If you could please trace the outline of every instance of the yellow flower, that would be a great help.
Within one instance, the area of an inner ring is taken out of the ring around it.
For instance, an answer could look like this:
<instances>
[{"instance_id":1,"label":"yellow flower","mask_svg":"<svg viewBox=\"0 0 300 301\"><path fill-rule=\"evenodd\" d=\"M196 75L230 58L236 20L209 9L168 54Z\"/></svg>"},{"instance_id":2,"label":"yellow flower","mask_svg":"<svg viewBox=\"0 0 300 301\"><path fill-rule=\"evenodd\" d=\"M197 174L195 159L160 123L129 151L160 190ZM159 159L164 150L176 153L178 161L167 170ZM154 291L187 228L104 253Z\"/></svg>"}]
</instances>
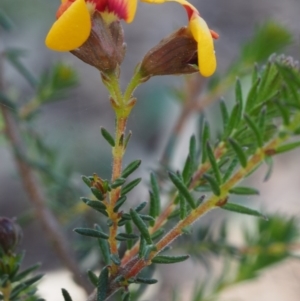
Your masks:
<instances>
[{"instance_id":1,"label":"yellow flower","mask_svg":"<svg viewBox=\"0 0 300 301\"><path fill-rule=\"evenodd\" d=\"M207 24L204 20L200 15L199 11L191 4L185 0L141 0L144 2L156 4L161 4L167 2L177 2L181 4L186 10L188 15L189 23L188 27L194 39L197 43L198 59L198 65L200 73L204 76L207 77L211 76L215 71L217 66L214 48L213 38L216 39L218 38L218 34L208 28Z\"/></svg>"},{"instance_id":2,"label":"yellow flower","mask_svg":"<svg viewBox=\"0 0 300 301\"><path fill-rule=\"evenodd\" d=\"M92 18L94 13L99 13L105 22L109 25L114 21L123 19L128 23L132 22L134 18L137 6L137 0L62 0L62 3L57 12L57 19L49 31L45 43L48 48L58 51L70 51L82 46L89 37L92 27Z\"/></svg>"}]
</instances>

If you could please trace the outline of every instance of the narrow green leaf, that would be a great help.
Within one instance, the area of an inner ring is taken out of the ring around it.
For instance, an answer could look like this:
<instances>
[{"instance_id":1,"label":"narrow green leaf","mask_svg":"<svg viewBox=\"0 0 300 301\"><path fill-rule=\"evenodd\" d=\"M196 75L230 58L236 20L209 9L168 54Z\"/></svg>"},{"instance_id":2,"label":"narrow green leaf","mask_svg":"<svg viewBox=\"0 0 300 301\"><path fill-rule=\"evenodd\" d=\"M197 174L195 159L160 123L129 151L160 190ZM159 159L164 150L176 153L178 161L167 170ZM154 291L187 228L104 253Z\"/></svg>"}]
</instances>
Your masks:
<instances>
[{"instance_id":1,"label":"narrow green leaf","mask_svg":"<svg viewBox=\"0 0 300 301\"><path fill-rule=\"evenodd\" d=\"M101 271L98 281L97 290L97 301L105 301L107 296L107 292L109 285L109 271L108 267L104 267Z\"/></svg>"},{"instance_id":2,"label":"narrow green leaf","mask_svg":"<svg viewBox=\"0 0 300 301\"><path fill-rule=\"evenodd\" d=\"M221 207L220 208L230 211L243 214L249 215L257 217L260 217L266 220L267 220L267 217L261 213L256 210L251 209L240 205L231 203L228 203Z\"/></svg>"},{"instance_id":3,"label":"narrow green leaf","mask_svg":"<svg viewBox=\"0 0 300 301\"><path fill-rule=\"evenodd\" d=\"M110 254L110 257L113 263L119 266L121 263L121 261L118 255L119 254Z\"/></svg>"},{"instance_id":4,"label":"narrow green leaf","mask_svg":"<svg viewBox=\"0 0 300 301\"><path fill-rule=\"evenodd\" d=\"M119 144L120 146L124 146L124 133L122 133L119 139L118 145Z\"/></svg>"},{"instance_id":5,"label":"narrow green leaf","mask_svg":"<svg viewBox=\"0 0 300 301\"><path fill-rule=\"evenodd\" d=\"M5 284L8 279L9 279L9 275L7 274L3 274L5 275L1 275L0 282L0 287L5 287Z\"/></svg>"},{"instance_id":6,"label":"narrow green leaf","mask_svg":"<svg viewBox=\"0 0 300 301\"><path fill-rule=\"evenodd\" d=\"M96 287L97 287L98 281L98 277L90 270L88 270L88 277L91 283Z\"/></svg>"},{"instance_id":7,"label":"narrow green leaf","mask_svg":"<svg viewBox=\"0 0 300 301\"><path fill-rule=\"evenodd\" d=\"M147 245L146 241L143 236L140 237L139 252L139 256L140 260L142 258L144 258L145 253L146 249L146 245Z\"/></svg>"},{"instance_id":8,"label":"narrow green leaf","mask_svg":"<svg viewBox=\"0 0 300 301\"><path fill-rule=\"evenodd\" d=\"M160 214L160 201L161 203L160 196L160 191L158 181L156 175L153 173L151 173L150 176L150 180L152 191L153 196L152 205L150 202L150 212L149 214L155 218L156 217ZM151 196L150 199L151 201Z\"/></svg>"},{"instance_id":9,"label":"narrow green leaf","mask_svg":"<svg viewBox=\"0 0 300 301\"><path fill-rule=\"evenodd\" d=\"M291 93L293 101L297 104L299 104L300 102L300 96L298 92L298 89L300 85L300 80L298 72L296 68L292 68L281 63L276 63L277 68L284 79L284 81L286 85L285 89L281 91L284 92L283 98L289 99L286 96L290 93Z\"/></svg>"},{"instance_id":10,"label":"narrow green leaf","mask_svg":"<svg viewBox=\"0 0 300 301\"><path fill-rule=\"evenodd\" d=\"M126 242L124 241L129 241L129 240L123 237L117 235L116 238L116 240L121 242L123 241Z\"/></svg>"},{"instance_id":11,"label":"narrow green leaf","mask_svg":"<svg viewBox=\"0 0 300 301\"><path fill-rule=\"evenodd\" d=\"M98 242L100 249L103 260L106 265L109 265L110 263L110 252L109 245L107 239L98 238ZM103 232L102 228L98 225L96 224L95 226L96 230L97 230L103 233Z\"/></svg>"},{"instance_id":12,"label":"narrow green leaf","mask_svg":"<svg viewBox=\"0 0 300 301\"><path fill-rule=\"evenodd\" d=\"M128 291L124 291L122 295L122 297L121 301L130 301L130 292Z\"/></svg>"},{"instance_id":13,"label":"narrow green leaf","mask_svg":"<svg viewBox=\"0 0 300 301\"><path fill-rule=\"evenodd\" d=\"M13 288L13 289L10 295L10 299L8 300L13 300L24 290L28 288L28 286L22 283L20 284Z\"/></svg>"},{"instance_id":14,"label":"narrow green leaf","mask_svg":"<svg viewBox=\"0 0 300 301\"><path fill-rule=\"evenodd\" d=\"M188 185L188 183L192 175L193 169L192 161L190 155L188 155L186 160L184 166L182 173L182 175L184 183Z\"/></svg>"},{"instance_id":15,"label":"narrow green leaf","mask_svg":"<svg viewBox=\"0 0 300 301\"><path fill-rule=\"evenodd\" d=\"M236 158L234 158L231 162L225 173L223 177L223 183L227 182L227 181L230 177L237 166L239 162L240 161Z\"/></svg>"},{"instance_id":16,"label":"narrow green leaf","mask_svg":"<svg viewBox=\"0 0 300 301\"><path fill-rule=\"evenodd\" d=\"M195 169L197 166L197 150L196 139L195 135L192 135L190 139L189 146L189 154L187 158L186 163L183 170L182 176L185 183L188 184L191 179L192 175L195 170Z\"/></svg>"},{"instance_id":17,"label":"narrow green leaf","mask_svg":"<svg viewBox=\"0 0 300 301\"><path fill-rule=\"evenodd\" d=\"M222 180L220 171L218 165L217 160L215 158L214 153L208 141L207 143L207 155L213 171L216 180L219 185L222 184Z\"/></svg>"},{"instance_id":18,"label":"narrow green leaf","mask_svg":"<svg viewBox=\"0 0 300 301\"><path fill-rule=\"evenodd\" d=\"M124 149L126 149L132 135L132 133L130 130L129 132L126 138L125 137L124 145Z\"/></svg>"},{"instance_id":19,"label":"narrow green leaf","mask_svg":"<svg viewBox=\"0 0 300 301\"><path fill-rule=\"evenodd\" d=\"M152 279L146 278L138 277L134 280L137 280L134 282L139 283L148 284L148 285L157 283L158 281L156 279Z\"/></svg>"},{"instance_id":20,"label":"narrow green leaf","mask_svg":"<svg viewBox=\"0 0 300 301\"><path fill-rule=\"evenodd\" d=\"M125 195L129 192L141 182L142 178L138 178L132 181L122 188L121 192L121 196Z\"/></svg>"},{"instance_id":21,"label":"narrow green leaf","mask_svg":"<svg viewBox=\"0 0 300 301\"><path fill-rule=\"evenodd\" d=\"M253 84L248 94L246 102L246 106L245 108L246 112L250 112L252 109L256 104L258 97L257 99L258 91L258 87L260 83L260 78L257 78L255 82Z\"/></svg>"},{"instance_id":22,"label":"narrow green leaf","mask_svg":"<svg viewBox=\"0 0 300 301\"><path fill-rule=\"evenodd\" d=\"M270 178L272 174L273 170L274 162L273 163L273 158L269 156L267 156L266 155L265 160L266 165L267 163L268 169L264 178L264 182L268 181Z\"/></svg>"},{"instance_id":23,"label":"narrow green leaf","mask_svg":"<svg viewBox=\"0 0 300 301\"><path fill-rule=\"evenodd\" d=\"M233 132L235 128L239 122L241 118L241 114L240 105L241 104L237 103L236 104L233 108L229 119L228 124L224 132L224 136L223 139L225 139L230 136Z\"/></svg>"},{"instance_id":24,"label":"narrow green leaf","mask_svg":"<svg viewBox=\"0 0 300 301\"><path fill-rule=\"evenodd\" d=\"M203 195L199 197L196 203L197 207L201 205L199 204L202 204L206 196L204 195Z\"/></svg>"},{"instance_id":25,"label":"narrow green leaf","mask_svg":"<svg viewBox=\"0 0 300 301\"><path fill-rule=\"evenodd\" d=\"M162 236L165 232L166 231L162 228L159 228L158 230L154 232L151 236L151 239L154 240Z\"/></svg>"},{"instance_id":26,"label":"narrow green leaf","mask_svg":"<svg viewBox=\"0 0 300 301\"><path fill-rule=\"evenodd\" d=\"M120 186L121 186L125 183L126 179L124 178L120 178L116 179L111 185L111 188L114 189Z\"/></svg>"},{"instance_id":27,"label":"narrow green leaf","mask_svg":"<svg viewBox=\"0 0 300 301\"><path fill-rule=\"evenodd\" d=\"M126 178L132 173L140 166L141 162L141 160L136 160L132 162L131 162L123 171L121 175L122 178Z\"/></svg>"},{"instance_id":28,"label":"narrow green leaf","mask_svg":"<svg viewBox=\"0 0 300 301\"><path fill-rule=\"evenodd\" d=\"M258 123L258 127L260 131L262 138L263 136L265 131L266 119L266 107L263 107L260 112Z\"/></svg>"},{"instance_id":29,"label":"narrow green leaf","mask_svg":"<svg viewBox=\"0 0 300 301\"><path fill-rule=\"evenodd\" d=\"M135 207L134 209L136 212L140 212L141 211L146 207L147 203L148 202L144 202L140 204Z\"/></svg>"},{"instance_id":30,"label":"narrow green leaf","mask_svg":"<svg viewBox=\"0 0 300 301\"><path fill-rule=\"evenodd\" d=\"M157 251L157 249L155 245L146 245L143 259L146 261L148 261L150 257L151 253Z\"/></svg>"},{"instance_id":31,"label":"narrow green leaf","mask_svg":"<svg viewBox=\"0 0 300 301\"><path fill-rule=\"evenodd\" d=\"M155 222L155 220L152 216L148 215L140 214L139 215L142 219L142 220L151 222Z\"/></svg>"},{"instance_id":32,"label":"narrow green leaf","mask_svg":"<svg viewBox=\"0 0 300 301\"><path fill-rule=\"evenodd\" d=\"M196 160L197 156L196 138L195 135L192 135L190 139L189 146L189 154L193 163L194 164Z\"/></svg>"},{"instance_id":33,"label":"narrow green leaf","mask_svg":"<svg viewBox=\"0 0 300 301\"><path fill-rule=\"evenodd\" d=\"M65 301L73 301L70 295L66 289L62 289L62 293L64 300Z\"/></svg>"},{"instance_id":34,"label":"narrow green leaf","mask_svg":"<svg viewBox=\"0 0 300 301\"><path fill-rule=\"evenodd\" d=\"M91 187L91 191L96 198L101 201L104 200L104 196L103 195L97 188L93 187Z\"/></svg>"},{"instance_id":35,"label":"narrow green leaf","mask_svg":"<svg viewBox=\"0 0 300 301\"><path fill-rule=\"evenodd\" d=\"M208 124L205 120L203 127L203 130L201 140L201 147L202 155L201 162L204 163L206 162L207 158L207 150L206 145L209 140L210 136L210 129Z\"/></svg>"},{"instance_id":36,"label":"narrow green leaf","mask_svg":"<svg viewBox=\"0 0 300 301\"><path fill-rule=\"evenodd\" d=\"M129 220L131 220L131 215L128 213L122 213L122 218L128 221Z\"/></svg>"},{"instance_id":37,"label":"narrow green leaf","mask_svg":"<svg viewBox=\"0 0 300 301\"><path fill-rule=\"evenodd\" d=\"M112 221L109 217L106 222L107 226L109 227L113 226L114 223L113 220Z\"/></svg>"},{"instance_id":38,"label":"narrow green leaf","mask_svg":"<svg viewBox=\"0 0 300 301\"><path fill-rule=\"evenodd\" d=\"M90 188L92 184L91 180L86 176L82 175L81 177L84 183Z\"/></svg>"},{"instance_id":39,"label":"narrow green leaf","mask_svg":"<svg viewBox=\"0 0 300 301\"><path fill-rule=\"evenodd\" d=\"M151 252L156 251L157 251L157 249L155 245L146 245L145 250L144 256L144 260L148 261L150 256Z\"/></svg>"},{"instance_id":40,"label":"narrow green leaf","mask_svg":"<svg viewBox=\"0 0 300 301\"><path fill-rule=\"evenodd\" d=\"M24 281L23 280L23 284L26 284L24 285L29 286L37 282L45 275L41 274L38 274L40 275L37 275Z\"/></svg>"},{"instance_id":41,"label":"narrow green leaf","mask_svg":"<svg viewBox=\"0 0 300 301\"><path fill-rule=\"evenodd\" d=\"M185 218L187 214L187 208L186 203L183 196L180 193L179 198L179 203L180 209L179 207L180 213L180 218L181 220Z\"/></svg>"},{"instance_id":42,"label":"narrow green leaf","mask_svg":"<svg viewBox=\"0 0 300 301\"><path fill-rule=\"evenodd\" d=\"M118 226L120 227L125 225L126 224L128 220L126 219L121 218L118 222Z\"/></svg>"},{"instance_id":43,"label":"narrow green leaf","mask_svg":"<svg viewBox=\"0 0 300 301\"><path fill-rule=\"evenodd\" d=\"M116 236L119 237L127 239L125 240L131 239L135 239L139 238L139 235L132 233L120 233Z\"/></svg>"},{"instance_id":44,"label":"narrow green leaf","mask_svg":"<svg viewBox=\"0 0 300 301\"><path fill-rule=\"evenodd\" d=\"M256 124L249 115L245 114L244 113L244 117L247 124L254 134L258 145L260 147L264 146L263 145L263 138L261 130L258 128Z\"/></svg>"},{"instance_id":45,"label":"narrow green leaf","mask_svg":"<svg viewBox=\"0 0 300 301\"><path fill-rule=\"evenodd\" d=\"M42 264L38 263L21 272L14 277L13 277L12 281L15 282L17 282L23 279L31 273L39 268L41 265Z\"/></svg>"},{"instance_id":46,"label":"narrow green leaf","mask_svg":"<svg viewBox=\"0 0 300 301\"><path fill-rule=\"evenodd\" d=\"M229 190L229 193L239 195L259 195L259 191L256 189L250 187L246 187L239 186L235 187Z\"/></svg>"},{"instance_id":47,"label":"narrow green leaf","mask_svg":"<svg viewBox=\"0 0 300 301\"><path fill-rule=\"evenodd\" d=\"M101 127L101 133L103 137L110 145L110 146L115 147L115 141L111 134L103 127Z\"/></svg>"},{"instance_id":48,"label":"narrow green leaf","mask_svg":"<svg viewBox=\"0 0 300 301\"><path fill-rule=\"evenodd\" d=\"M132 209L131 208L130 213L132 220L148 244L152 244L152 240L148 230L147 226L137 212Z\"/></svg>"},{"instance_id":49,"label":"narrow green leaf","mask_svg":"<svg viewBox=\"0 0 300 301\"><path fill-rule=\"evenodd\" d=\"M106 216L108 216L108 214L106 210L106 207L101 201L97 200L91 200L87 198L82 197L81 200L87 205L97 211L105 215Z\"/></svg>"},{"instance_id":50,"label":"narrow green leaf","mask_svg":"<svg viewBox=\"0 0 300 301\"><path fill-rule=\"evenodd\" d=\"M220 104L220 109L222 117L223 125L223 130L225 131L226 128L229 120L229 115L224 99L221 99Z\"/></svg>"},{"instance_id":51,"label":"narrow green leaf","mask_svg":"<svg viewBox=\"0 0 300 301\"><path fill-rule=\"evenodd\" d=\"M73 230L77 233L82 235L96 238L107 239L110 237L105 233L98 230L90 229L92 228L76 228Z\"/></svg>"},{"instance_id":52,"label":"narrow green leaf","mask_svg":"<svg viewBox=\"0 0 300 301\"><path fill-rule=\"evenodd\" d=\"M276 87L278 87L280 80L281 80L276 66L273 61L273 57L271 57L262 75L261 82L259 86L258 92L258 96L259 100L258 103L262 102L266 102L266 100L272 99L275 91L276 93Z\"/></svg>"},{"instance_id":53,"label":"narrow green leaf","mask_svg":"<svg viewBox=\"0 0 300 301\"><path fill-rule=\"evenodd\" d=\"M284 125L287 126L290 124L290 112L288 108L281 102L277 100L277 101L274 102L277 107L279 112L280 112L283 122Z\"/></svg>"},{"instance_id":54,"label":"narrow green leaf","mask_svg":"<svg viewBox=\"0 0 300 301\"><path fill-rule=\"evenodd\" d=\"M162 264L171 264L181 262L186 260L191 256L187 255L175 256L169 256L159 255L155 257L151 260L153 262L151 263Z\"/></svg>"},{"instance_id":55,"label":"narrow green leaf","mask_svg":"<svg viewBox=\"0 0 300 301\"><path fill-rule=\"evenodd\" d=\"M177 175L171 172L169 172L169 176L171 180L178 190L186 200L191 207L191 208L195 209L196 207L194 200L188 189L185 185Z\"/></svg>"},{"instance_id":56,"label":"narrow green leaf","mask_svg":"<svg viewBox=\"0 0 300 301\"><path fill-rule=\"evenodd\" d=\"M124 204L127 199L128 198L124 195L120 197L117 201L113 209L114 212L118 212L119 208Z\"/></svg>"},{"instance_id":57,"label":"narrow green leaf","mask_svg":"<svg viewBox=\"0 0 300 301\"><path fill-rule=\"evenodd\" d=\"M232 148L236 154L242 167L244 167L244 169L247 165L247 157L240 144L235 140L231 138L228 139L228 140Z\"/></svg>"},{"instance_id":58,"label":"narrow green leaf","mask_svg":"<svg viewBox=\"0 0 300 301\"><path fill-rule=\"evenodd\" d=\"M119 283L125 280L125 277L122 275L117 276L115 279L114 277L113 283Z\"/></svg>"},{"instance_id":59,"label":"narrow green leaf","mask_svg":"<svg viewBox=\"0 0 300 301\"><path fill-rule=\"evenodd\" d=\"M132 221L127 221L129 222L125 223L125 230L127 234L129 234L133 233L133 228L131 222ZM127 240L127 250L130 250L133 246L133 240Z\"/></svg>"},{"instance_id":60,"label":"narrow green leaf","mask_svg":"<svg viewBox=\"0 0 300 301\"><path fill-rule=\"evenodd\" d=\"M217 196L220 196L221 192L220 187L218 183L212 175L208 174L204 174L203 177L209 184L213 193Z\"/></svg>"},{"instance_id":61,"label":"narrow green leaf","mask_svg":"<svg viewBox=\"0 0 300 301\"><path fill-rule=\"evenodd\" d=\"M242 109L243 107L243 99L242 88L241 83L239 78L237 78L235 88L235 93L236 103L239 103L240 108Z\"/></svg>"},{"instance_id":62,"label":"narrow green leaf","mask_svg":"<svg viewBox=\"0 0 300 301\"><path fill-rule=\"evenodd\" d=\"M279 154L293 150L299 147L300 147L300 141L296 141L298 142L295 142L287 144L280 146L276 149L276 154Z\"/></svg>"},{"instance_id":63,"label":"narrow green leaf","mask_svg":"<svg viewBox=\"0 0 300 301\"><path fill-rule=\"evenodd\" d=\"M100 208L101 211L106 210L106 205L101 202L102 201L97 200L93 200L83 197L79 198L86 204L90 207L96 210L99 210Z\"/></svg>"},{"instance_id":64,"label":"narrow green leaf","mask_svg":"<svg viewBox=\"0 0 300 301\"><path fill-rule=\"evenodd\" d=\"M156 210L155 206L157 206L157 200L154 195L151 191L149 191L150 201L149 211L149 215L155 218L156 214ZM153 226L154 226L154 222L150 222L150 225Z\"/></svg>"}]
</instances>

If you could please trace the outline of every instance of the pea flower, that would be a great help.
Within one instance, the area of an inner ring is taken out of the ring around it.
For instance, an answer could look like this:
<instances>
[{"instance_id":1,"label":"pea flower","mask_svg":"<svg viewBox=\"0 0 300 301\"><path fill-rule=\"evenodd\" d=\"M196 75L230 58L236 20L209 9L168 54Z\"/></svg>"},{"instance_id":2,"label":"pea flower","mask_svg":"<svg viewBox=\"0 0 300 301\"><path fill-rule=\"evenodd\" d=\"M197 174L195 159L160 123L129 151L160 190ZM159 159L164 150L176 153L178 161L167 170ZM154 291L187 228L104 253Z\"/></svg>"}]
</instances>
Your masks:
<instances>
[{"instance_id":1,"label":"pea flower","mask_svg":"<svg viewBox=\"0 0 300 301\"><path fill-rule=\"evenodd\" d=\"M208 77L212 75L215 72L217 64L215 55L213 39L218 39L218 34L208 28L207 24L204 20L200 15L199 11L191 4L185 0L141 0L144 2L156 4L161 4L167 2L177 2L181 4L185 9L187 13L189 21L188 29L197 44L198 62L199 71L203 76Z\"/></svg>"},{"instance_id":2,"label":"pea flower","mask_svg":"<svg viewBox=\"0 0 300 301\"><path fill-rule=\"evenodd\" d=\"M90 36L93 24L93 18L96 14L100 14L101 17L106 25L108 26L115 21L122 19L129 23L133 21L137 6L137 0L62 0L62 3L58 10L56 15L57 19L55 23L52 26L46 38L45 44L50 49L58 51L71 51L83 45Z\"/></svg>"}]
</instances>

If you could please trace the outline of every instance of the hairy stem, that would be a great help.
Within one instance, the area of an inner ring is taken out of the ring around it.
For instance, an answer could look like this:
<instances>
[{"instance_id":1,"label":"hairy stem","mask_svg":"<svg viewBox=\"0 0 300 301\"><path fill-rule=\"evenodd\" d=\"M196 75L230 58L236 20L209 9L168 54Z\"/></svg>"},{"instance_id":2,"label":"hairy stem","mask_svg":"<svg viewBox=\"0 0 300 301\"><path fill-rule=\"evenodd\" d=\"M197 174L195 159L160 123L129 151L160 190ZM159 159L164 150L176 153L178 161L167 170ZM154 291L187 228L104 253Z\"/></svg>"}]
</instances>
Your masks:
<instances>
[{"instance_id":1,"label":"hairy stem","mask_svg":"<svg viewBox=\"0 0 300 301\"><path fill-rule=\"evenodd\" d=\"M127 117L123 117L117 116L116 119L115 147L112 149L113 159L112 182L121 176L122 168L122 163L125 150L123 140L124 142L125 128L126 130ZM118 222L119 218L118 214L113 211L115 205L120 196L121 187L112 190L110 194L110 201L108 209L109 216L113 223L110 229L109 241L111 253L114 254L118 254L117 242L115 238L117 234Z\"/></svg>"},{"instance_id":2,"label":"hairy stem","mask_svg":"<svg viewBox=\"0 0 300 301\"><path fill-rule=\"evenodd\" d=\"M183 229L191 225L202 216L213 209L221 207L226 204L229 194L229 190L237 184L250 173L257 168L261 162L265 159L266 155L276 153L276 148L285 142L289 138L288 134L277 137L274 138L262 148L258 149L254 155L249 159L245 168L241 167L228 181L221 186L221 192L220 196L213 195L208 200L192 211L186 218L182 220L159 241L156 245L156 250L151 253L147 261L140 259L130 270L126 275L126 278L130 278L135 276L145 267L151 263L151 260L178 237L183 233ZM296 129L299 124L300 114L298 113L291 124L286 129L291 132Z\"/></svg>"},{"instance_id":3,"label":"hairy stem","mask_svg":"<svg viewBox=\"0 0 300 301\"><path fill-rule=\"evenodd\" d=\"M113 182L121 176L122 170L123 157L125 152L126 145L125 144L125 133L128 117L136 101L131 101L131 94L139 82L139 76L134 77L124 95L122 95L117 75L113 73L109 75L107 84L111 95L111 103L116 115L115 136L115 145L112 149L112 155L113 159L112 168L112 176L111 181ZM107 210L110 220L111 218L112 224L109 229L109 240L110 250L112 254L118 255L118 248L116 239L118 228L118 223L120 216L118 212L114 212L114 208L117 202L120 197L121 187L117 187L110 192L110 201ZM113 263L111 270L112 275L117 274L118 267Z\"/></svg>"}]
</instances>

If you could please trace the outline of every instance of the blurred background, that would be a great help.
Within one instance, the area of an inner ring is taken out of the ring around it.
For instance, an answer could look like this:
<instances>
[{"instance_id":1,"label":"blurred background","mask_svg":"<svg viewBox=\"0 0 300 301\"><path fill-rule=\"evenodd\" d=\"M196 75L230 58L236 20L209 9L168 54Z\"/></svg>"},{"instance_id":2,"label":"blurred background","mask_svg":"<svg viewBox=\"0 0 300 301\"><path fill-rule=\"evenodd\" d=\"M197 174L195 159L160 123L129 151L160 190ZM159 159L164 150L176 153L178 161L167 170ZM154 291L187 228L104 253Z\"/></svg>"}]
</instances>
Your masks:
<instances>
[{"instance_id":1,"label":"blurred background","mask_svg":"<svg viewBox=\"0 0 300 301\"><path fill-rule=\"evenodd\" d=\"M79 202L79 198L86 192L80 188L80 175L96 173L105 178L110 178L111 157L110 149L99 134L100 125L113 132L114 118L108 99L108 95L100 80L97 70L83 63L69 53L56 53L47 49L44 44L44 39L55 17L56 10L59 4L59 0L0 0L0 7L10 18L14 26L9 33L0 33L0 50L19 47L28 51L22 61L33 74L39 74L56 62L62 61L74 67L78 73L79 83L64 100L44 105L34 124L35 128L52 148L59 151L60 157L55 167L59 173L60 168L69 170L70 182L80 189L70 197L70 202ZM299 24L300 4L298 0L253 0L249 1L231 0L192 1L212 29L219 33L220 38L215 44L218 61L218 71L221 75L238 56L241 45L249 40L256 28L268 20L272 20L284 26L293 34L294 42L285 52L299 59L299 46L300 28ZM179 114L179 107L171 93L174 86L183 85L183 77L168 76L151 79L136 91L138 102L132 114L128 127L134 133L125 158L125 164L137 158L144 160L139 172L142 176L158 165L168 140L168 137ZM143 57L148 50L173 31L187 23L186 15L181 6L174 3L168 3L164 5L148 5L140 2L136 18L132 24L124 24L125 38L127 45L127 53L122 67L121 82L124 88L133 73L134 67ZM279 212L289 215L299 216L300 212L299 200L300 190L300 152L297 150L275 159L275 171L268 183L263 183L265 168L248 180L252 186L259 188L261 192L260 196L251 201L252 206L273 213ZM224 300L261 301L277 300L296 301L300 300L300 263L296 261L288 261L282 265L270 269L254 282L243 284L225 293ZM60 263L45 239L37 221L25 222L22 248L26 249L25 265L33 264L37 261L43 262L42 270L53 272L46 276L41 285L41 294L49 301L60 300L60 289L62 285L73 293L72 282L61 267ZM25 210L30 216L30 204L20 182L9 148L0 139L0 216L19 217ZM180 289L188 295L196 280L201 278L203 267L191 261L171 267L167 266L157 272L157 278L163 280L140 300L151 300L170 301L172 288L180 283ZM10 65L5 65L5 81L13 95L17 95L20 102L25 102L32 92L25 80ZM175 167L181 166L185 158L188 147L187 139L182 139L180 150L171 164ZM251 218L242 218L227 214L231 223L233 241L240 241L235 234L237 225L251 222ZM132 204L147 197L147 177L132 196ZM216 107L212 105L207 108L209 121L218 125L219 119L215 112ZM224 219L224 213L215 213L204 217L203 223L209 224L211 220ZM191 120L184 129L184 136L188 137L194 132L195 120ZM73 239L72 227L82 222L79 217L68 224L67 231L69 238ZM73 296L75 301L84 300L84 292L79 290Z\"/></svg>"}]
</instances>

